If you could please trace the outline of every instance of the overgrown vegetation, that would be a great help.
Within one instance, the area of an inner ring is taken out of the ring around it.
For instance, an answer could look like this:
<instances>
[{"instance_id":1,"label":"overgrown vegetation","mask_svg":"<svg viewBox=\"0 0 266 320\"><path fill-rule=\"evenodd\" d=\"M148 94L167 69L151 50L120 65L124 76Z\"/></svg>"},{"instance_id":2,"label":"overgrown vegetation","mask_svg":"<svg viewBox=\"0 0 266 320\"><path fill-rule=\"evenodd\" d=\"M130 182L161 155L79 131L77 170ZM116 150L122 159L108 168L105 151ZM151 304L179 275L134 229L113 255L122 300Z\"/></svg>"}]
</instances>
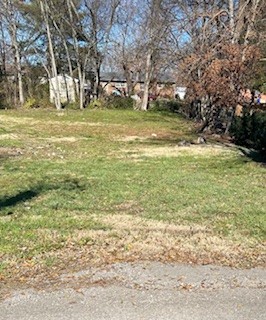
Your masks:
<instances>
[{"instance_id":1,"label":"overgrown vegetation","mask_svg":"<svg viewBox=\"0 0 266 320\"><path fill-rule=\"evenodd\" d=\"M231 133L233 136L237 144L242 145L259 150L266 156L266 112L262 112L260 111L251 113L246 111L242 117L237 117L235 118L231 129Z\"/></svg>"},{"instance_id":2,"label":"overgrown vegetation","mask_svg":"<svg viewBox=\"0 0 266 320\"><path fill-rule=\"evenodd\" d=\"M1 162L0 191L0 280L28 281L38 275L37 279L48 279L66 268L81 268L86 265L141 259L203 263L212 263L245 267L265 264L265 168L245 157L236 149L217 144L197 145L192 143L196 138L193 125L175 114L155 112L142 113L131 110L86 110L82 112L67 110L59 112L36 109L32 110L2 111L0 115L0 158ZM184 140L191 142L190 146L179 146L179 142Z\"/></svg>"},{"instance_id":3,"label":"overgrown vegetation","mask_svg":"<svg viewBox=\"0 0 266 320\"><path fill-rule=\"evenodd\" d=\"M133 104L134 106L133 99L129 97L123 97L111 95L110 96L106 96L100 99L94 100L89 104L88 108L93 109L121 109L119 110L125 109L129 109L133 110Z\"/></svg>"},{"instance_id":4,"label":"overgrown vegetation","mask_svg":"<svg viewBox=\"0 0 266 320\"><path fill-rule=\"evenodd\" d=\"M182 103L182 102L177 99L176 100L162 99L158 99L149 103L149 110L156 111L176 112L178 112Z\"/></svg>"}]
</instances>

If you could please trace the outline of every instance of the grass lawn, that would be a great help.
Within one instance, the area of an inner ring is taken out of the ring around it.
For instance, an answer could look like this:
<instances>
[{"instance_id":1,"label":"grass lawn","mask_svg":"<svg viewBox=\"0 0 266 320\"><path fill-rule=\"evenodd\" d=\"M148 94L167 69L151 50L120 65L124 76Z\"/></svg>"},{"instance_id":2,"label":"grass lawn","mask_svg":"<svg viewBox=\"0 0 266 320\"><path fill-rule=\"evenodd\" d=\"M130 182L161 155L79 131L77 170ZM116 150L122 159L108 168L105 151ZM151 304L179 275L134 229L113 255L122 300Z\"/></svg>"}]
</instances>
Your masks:
<instances>
[{"instance_id":1,"label":"grass lawn","mask_svg":"<svg viewBox=\"0 0 266 320\"><path fill-rule=\"evenodd\" d=\"M177 116L163 113L114 110L95 110L58 112L43 110L0 111L0 280L7 281L12 280L28 283L32 277L51 277L66 269L78 269L91 264L100 264L118 261L151 260L188 262L195 263L212 263L245 267L256 266L265 266L265 233L266 225L265 167L248 159L236 148L209 142L205 145L178 146L180 140L192 141L196 139L193 129L193 124Z\"/></svg>"}]
</instances>

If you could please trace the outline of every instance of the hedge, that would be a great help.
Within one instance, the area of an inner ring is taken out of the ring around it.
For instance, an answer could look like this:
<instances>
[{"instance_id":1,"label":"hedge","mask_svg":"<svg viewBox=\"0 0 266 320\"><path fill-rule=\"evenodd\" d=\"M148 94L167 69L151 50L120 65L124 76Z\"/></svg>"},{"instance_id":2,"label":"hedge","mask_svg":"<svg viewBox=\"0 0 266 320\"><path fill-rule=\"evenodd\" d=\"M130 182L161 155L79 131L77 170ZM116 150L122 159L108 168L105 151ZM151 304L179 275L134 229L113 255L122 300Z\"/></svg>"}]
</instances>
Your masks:
<instances>
[{"instance_id":1,"label":"hedge","mask_svg":"<svg viewBox=\"0 0 266 320\"><path fill-rule=\"evenodd\" d=\"M232 136L234 137L235 143L252 148L260 151L264 154L266 154L266 111L255 111L251 114L250 112L244 112L243 116L235 118L230 131Z\"/></svg>"}]
</instances>

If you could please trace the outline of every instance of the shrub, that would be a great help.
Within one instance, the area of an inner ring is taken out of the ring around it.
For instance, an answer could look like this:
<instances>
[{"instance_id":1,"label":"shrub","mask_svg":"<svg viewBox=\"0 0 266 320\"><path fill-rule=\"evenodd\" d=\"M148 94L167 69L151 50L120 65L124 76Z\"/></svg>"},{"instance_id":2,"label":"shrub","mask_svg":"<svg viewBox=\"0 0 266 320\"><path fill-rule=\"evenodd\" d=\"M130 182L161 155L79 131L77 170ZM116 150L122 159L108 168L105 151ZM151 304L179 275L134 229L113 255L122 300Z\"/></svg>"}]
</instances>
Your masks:
<instances>
[{"instance_id":1,"label":"shrub","mask_svg":"<svg viewBox=\"0 0 266 320\"><path fill-rule=\"evenodd\" d=\"M129 97L111 96L110 96L105 99L105 107L109 109L133 109L133 99Z\"/></svg>"},{"instance_id":2,"label":"shrub","mask_svg":"<svg viewBox=\"0 0 266 320\"><path fill-rule=\"evenodd\" d=\"M11 108L6 101L5 96L5 95L0 92L0 109L11 109Z\"/></svg>"},{"instance_id":3,"label":"shrub","mask_svg":"<svg viewBox=\"0 0 266 320\"><path fill-rule=\"evenodd\" d=\"M100 109L104 108L104 100L102 99L96 99L98 100L94 100L89 103L88 108L93 109Z\"/></svg>"},{"instance_id":4,"label":"shrub","mask_svg":"<svg viewBox=\"0 0 266 320\"><path fill-rule=\"evenodd\" d=\"M37 103L35 98L31 97L27 99L23 106L26 110L27 109L35 108Z\"/></svg>"},{"instance_id":5,"label":"shrub","mask_svg":"<svg viewBox=\"0 0 266 320\"><path fill-rule=\"evenodd\" d=\"M259 150L262 150L265 154L266 152L266 112L259 112L252 115L254 116L252 118L253 122L253 129L251 138L254 143L255 148Z\"/></svg>"},{"instance_id":6,"label":"shrub","mask_svg":"<svg viewBox=\"0 0 266 320\"><path fill-rule=\"evenodd\" d=\"M25 102L23 106L25 109L42 108L54 108L54 105L46 98L39 98L29 97L26 102Z\"/></svg>"},{"instance_id":7,"label":"shrub","mask_svg":"<svg viewBox=\"0 0 266 320\"><path fill-rule=\"evenodd\" d=\"M94 100L90 103L88 107L94 109L133 109L133 99L128 97L110 96L100 99Z\"/></svg>"},{"instance_id":8,"label":"shrub","mask_svg":"<svg viewBox=\"0 0 266 320\"><path fill-rule=\"evenodd\" d=\"M72 103L67 103L63 105L63 108L69 110L79 110L80 108L79 102L70 102Z\"/></svg>"},{"instance_id":9,"label":"shrub","mask_svg":"<svg viewBox=\"0 0 266 320\"><path fill-rule=\"evenodd\" d=\"M156 100L152 102L150 102L149 109L153 111L163 111L172 112L176 112L179 110L180 106L180 102L177 100Z\"/></svg>"},{"instance_id":10,"label":"shrub","mask_svg":"<svg viewBox=\"0 0 266 320\"><path fill-rule=\"evenodd\" d=\"M231 127L230 131L234 138L237 144L253 148L260 151L265 154L266 152L266 112L257 111L252 114L245 112L242 117L236 117Z\"/></svg>"}]
</instances>

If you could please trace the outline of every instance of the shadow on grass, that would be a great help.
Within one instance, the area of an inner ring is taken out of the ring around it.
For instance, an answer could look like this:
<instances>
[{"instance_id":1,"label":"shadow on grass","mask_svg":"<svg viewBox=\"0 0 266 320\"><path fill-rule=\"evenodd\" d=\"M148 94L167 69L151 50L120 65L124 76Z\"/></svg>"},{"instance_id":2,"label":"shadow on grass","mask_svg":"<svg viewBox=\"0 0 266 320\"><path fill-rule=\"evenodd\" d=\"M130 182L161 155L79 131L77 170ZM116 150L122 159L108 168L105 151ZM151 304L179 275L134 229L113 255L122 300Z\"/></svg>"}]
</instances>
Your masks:
<instances>
[{"instance_id":1,"label":"shadow on grass","mask_svg":"<svg viewBox=\"0 0 266 320\"><path fill-rule=\"evenodd\" d=\"M13 207L21 203L31 200L36 197L40 195L42 193L53 190L58 190L67 191L78 190L82 191L86 189L86 186L81 182L77 179L64 178L64 179L55 183L56 182L49 182L43 183L33 187L32 189L23 191L19 191L16 195L11 196L0 199L0 211L6 208ZM10 215L14 212L11 211L6 214Z\"/></svg>"},{"instance_id":2,"label":"shadow on grass","mask_svg":"<svg viewBox=\"0 0 266 320\"><path fill-rule=\"evenodd\" d=\"M233 150L239 150L242 154L242 155L246 157L246 162L250 160L260 164L263 166L266 166L266 154L264 150L264 153L254 149L239 145L233 143L223 142L219 141L218 144L220 144L220 145ZM215 140L211 142L215 144Z\"/></svg>"},{"instance_id":3,"label":"shadow on grass","mask_svg":"<svg viewBox=\"0 0 266 320\"><path fill-rule=\"evenodd\" d=\"M30 190L26 190L28 191L24 191L20 192L14 196L8 197L4 199L0 199L0 210L7 207L11 207L16 205L19 203L24 202L30 200L38 195L39 193L38 191Z\"/></svg>"},{"instance_id":4,"label":"shadow on grass","mask_svg":"<svg viewBox=\"0 0 266 320\"><path fill-rule=\"evenodd\" d=\"M261 153L262 152L257 151L253 149L249 149L244 147L238 146L237 145L238 151L239 149L242 153L244 155L248 158L255 162L259 163L264 166L266 166L266 155Z\"/></svg>"}]
</instances>

